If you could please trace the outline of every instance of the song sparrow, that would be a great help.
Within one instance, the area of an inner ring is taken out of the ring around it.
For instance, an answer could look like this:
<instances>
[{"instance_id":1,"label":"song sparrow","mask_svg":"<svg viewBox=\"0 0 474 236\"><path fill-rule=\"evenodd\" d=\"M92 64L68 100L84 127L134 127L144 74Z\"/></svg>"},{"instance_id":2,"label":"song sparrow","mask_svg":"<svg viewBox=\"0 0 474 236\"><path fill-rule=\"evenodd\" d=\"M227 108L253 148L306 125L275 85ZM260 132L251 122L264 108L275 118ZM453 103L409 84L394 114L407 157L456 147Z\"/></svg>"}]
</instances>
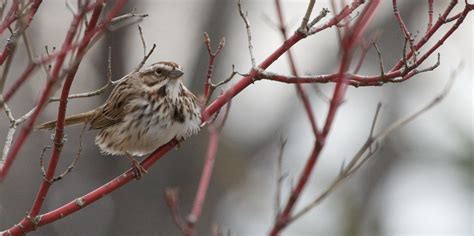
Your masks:
<instances>
[{"instance_id":1,"label":"song sparrow","mask_svg":"<svg viewBox=\"0 0 474 236\"><path fill-rule=\"evenodd\" d=\"M183 85L182 78L183 73L179 65L173 62L158 62L149 67L128 75L117 84L103 105L90 111L70 116L65 119L65 126L83 123L90 125L90 129L98 129L99 131L95 138L95 142L104 154L127 155L132 162L136 171L136 177L140 178L141 174L147 171L131 156L141 156L149 153L173 139L182 140L198 132L200 128L200 110L195 96ZM38 126L39 129L54 129L57 121L51 121Z\"/></svg>"}]
</instances>

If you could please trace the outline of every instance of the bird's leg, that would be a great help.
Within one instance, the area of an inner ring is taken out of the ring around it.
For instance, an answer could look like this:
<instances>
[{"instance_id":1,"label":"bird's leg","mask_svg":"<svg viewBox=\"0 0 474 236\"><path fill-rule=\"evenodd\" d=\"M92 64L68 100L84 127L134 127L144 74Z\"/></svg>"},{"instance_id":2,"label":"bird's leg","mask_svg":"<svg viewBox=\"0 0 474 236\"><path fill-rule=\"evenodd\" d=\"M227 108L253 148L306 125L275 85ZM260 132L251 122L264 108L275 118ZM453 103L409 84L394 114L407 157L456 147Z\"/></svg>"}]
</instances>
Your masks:
<instances>
[{"instance_id":1,"label":"bird's leg","mask_svg":"<svg viewBox=\"0 0 474 236\"><path fill-rule=\"evenodd\" d=\"M176 142L176 146L175 149L177 150L181 147L181 143L182 143L186 140L184 139L186 138L182 137L181 138L175 137Z\"/></svg>"},{"instance_id":2,"label":"bird's leg","mask_svg":"<svg viewBox=\"0 0 474 236\"><path fill-rule=\"evenodd\" d=\"M143 175L148 173L146 169L135 159L129 154L127 153L126 155L128 158L132 163L133 170L135 178L138 180L140 180Z\"/></svg>"}]
</instances>

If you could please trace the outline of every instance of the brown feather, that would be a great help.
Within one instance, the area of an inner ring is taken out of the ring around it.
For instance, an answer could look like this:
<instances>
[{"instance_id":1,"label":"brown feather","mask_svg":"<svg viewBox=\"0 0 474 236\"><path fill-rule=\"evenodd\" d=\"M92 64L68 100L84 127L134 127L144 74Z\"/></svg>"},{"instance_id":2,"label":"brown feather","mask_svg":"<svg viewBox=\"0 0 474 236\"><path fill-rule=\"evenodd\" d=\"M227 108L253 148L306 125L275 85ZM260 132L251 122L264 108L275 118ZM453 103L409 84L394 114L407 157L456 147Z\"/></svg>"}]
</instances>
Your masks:
<instances>
[{"instance_id":1,"label":"brown feather","mask_svg":"<svg viewBox=\"0 0 474 236\"><path fill-rule=\"evenodd\" d=\"M114 88L109 97L106 101L105 104L98 108L97 109L98 112L90 119L91 129L102 129L116 124L122 121L124 116L128 113L126 109L129 108L128 103L136 97L136 95L131 88L130 84L134 81L127 80L119 84Z\"/></svg>"},{"instance_id":2,"label":"brown feather","mask_svg":"<svg viewBox=\"0 0 474 236\"><path fill-rule=\"evenodd\" d=\"M79 124L92 120L90 119L95 115L96 111L96 109L94 109L94 110L66 117L64 126L67 126ZM55 128L56 126L57 121L55 119L54 121L50 121L39 125L34 128L39 129L48 129L50 130Z\"/></svg>"}]
</instances>

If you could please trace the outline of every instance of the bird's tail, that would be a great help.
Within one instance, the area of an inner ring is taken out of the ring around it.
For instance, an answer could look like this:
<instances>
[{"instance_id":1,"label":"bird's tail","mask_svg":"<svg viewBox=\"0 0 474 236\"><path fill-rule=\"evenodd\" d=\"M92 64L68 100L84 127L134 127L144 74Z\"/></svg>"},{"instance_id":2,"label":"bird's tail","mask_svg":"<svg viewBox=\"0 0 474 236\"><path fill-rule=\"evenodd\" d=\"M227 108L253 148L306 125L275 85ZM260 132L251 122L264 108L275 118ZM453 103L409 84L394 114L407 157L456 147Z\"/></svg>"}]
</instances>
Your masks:
<instances>
[{"instance_id":1,"label":"bird's tail","mask_svg":"<svg viewBox=\"0 0 474 236\"><path fill-rule=\"evenodd\" d=\"M92 111L85 112L70 116L66 117L64 126L68 126L73 125L84 123L90 121L95 112L95 110L90 110ZM54 121L50 121L39 125L34 128L36 129L46 129L50 130L55 128L57 122L55 119Z\"/></svg>"}]
</instances>

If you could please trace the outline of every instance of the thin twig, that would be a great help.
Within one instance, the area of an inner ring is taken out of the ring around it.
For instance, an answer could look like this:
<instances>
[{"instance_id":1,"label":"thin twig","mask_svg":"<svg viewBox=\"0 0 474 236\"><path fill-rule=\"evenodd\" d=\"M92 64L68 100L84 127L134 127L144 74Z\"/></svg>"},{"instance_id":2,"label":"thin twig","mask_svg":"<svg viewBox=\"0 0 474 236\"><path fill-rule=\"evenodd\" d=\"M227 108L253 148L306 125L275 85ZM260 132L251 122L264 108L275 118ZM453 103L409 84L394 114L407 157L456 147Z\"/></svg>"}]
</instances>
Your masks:
<instances>
[{"instance_id":1,"label":"thin twig","mask_svg":"<svg viewBox=\"0 0 474 236\"><path fill-rule=\"evenodd\" d=\"M204 103L206 106L209 102L216 88L225 84L231 80L233 76L232 76L227 79L216 84L213 83L212 80L216 59L223 49L225 45L225 37L221 38L221 39L217 48L214 52L212 49L211 42L209 35L206 31L204 34L204 43L208 52L208 57L209 55L207 70L204 85L204 95L205 101ZM234 65L233 67L233 73L234 71Z\"/></svg>"},{"instance_id":2,"label":"thin twig","mask_svg":"<svg viewBox=\"0 0 474 236\"><path fill-rule=\"evenodd\" d=\"M254 54L253 49L252 41L251 28L248 18L248 12L246 12L244 13L242 9L241 0L238 0L237 4L240 15L245 24L247 35L248 46L252 68L256 68L256 62Z\"/></svg>"},{"instance_id":3,"label":"thin twig","mask_svg":"<svg viewBox=\"0 0 474 236\"><path fill-rule=\"evenodd\" d=\"M85 129L87 125L87 123L84 123L79 135L79 140L78 147L75 158L74 159L70 164L65 171L58 176L54 177L52 180L53 183L62 179L68 174L71 172L78 162L80 158L82 150L82 140Z\"/></svg>"},{"instance_id":4,"label":"thin twig","mask_svg":"<svg viewBox=\"0 0 474 236\"><path fill-rule=\"evenodd\" d=\"M330 12L327 8L323 8L317 17L314 18L308 25L308 29L311 29L312 28L319 22Z\"/></svg>"},{"instance_id":5,"label":"thin twig","mask_svg":"<svg viewBox=\"0 0 474 236\"><path fill-rule=\"evenodd\" d=\"M431 29L433 25L433 12L434 14L433 8L434 0L428 0L428 18L427 31L431 30Z\"/></svg>"},{"instance_id":6,"label":"thin twig","mask_svg":"<svg viewBox=\"0 0 474 236\"><path fill-rule=\"evenodd\" d=\"M52 148L52 146L45 146L42 150L40 154L39 160L40 168L42 175L43 179L45 179L46 175L46 171L44 165L44 156L47 150Z\"/></svg>"},{"instance_id":7,"label":"thin twig","mask_svg":"<svg viewBox=\"0 0 474 236\"><path fill-rule=\"evenodd\" d=\"M276 183L275 204L275 218L279 215L280 211L281 205L282 184L285 177L282 173L282 169L283 153L288 140L281 138L281 142L277 161L276 176Z\"/></svg>"},{"instance_id":8,"label":"thin twig","mask_svg":"<svg viewBox=\"0 0 474 236\"><path fill-rule=\"evenodd\" d=\"M402 32L405 38L408 40L409 44L413 57L413 62L414 64L417 60L417 52L413 36L408 29L406 25L401 16L397 6L397 0L392 0L393 10L395 16Z\"/></svg>"},{"instance_id":9,"label":"thin twig","mask_svg":"<svg viewBox=\"0 0 474 236\"><path fill-rule=\"evenodd\" d=\"M382 54L376 42L373 42L373 45L376 50L378 57L379 61L379 65L381 74L381 79L383 80L385 77L385 72L383 60Z\"/></svg>"},{"instance_id":10,"label":"thin twig","mask_svg":"<svg viewBox=\"0 0 474 236\"><path fill-rule=\"evenodd\" d=\"M178 203L177 205L178 197L178 189L176 188L169 188L165 190L165 195L166 203L169 209L174 222L177 226L182 232L185 235L187 231L187 227L179 212Z\"/></svg>"},{"instance_id":11,"label":"thin twig","mask_svg":"<svg viewBox=\"0 0 474 236\"><path fill-rule=\"evenodd\" d=\"M0 160L0 168L2 167L8 154L13 141L13 137L16 130L18 124L13 116L12 112L6 103L3 103L2 105L6 115L10 123L10 125L6 138L2 153L2 156Z\"/></svg>"},{"instance_id":12,"label":"thin twig","mask_svg":"<svg viewBox=\"0 0 474 236\"><path fill-rule=\"evenodd\" d=\"M148 53L148 54L145 55L141 61L137 66L132 73L137 72L141 69L151 55L155 49L156 48L156 44L153 44L152 47Z\"/></svg>"},{"instance_id":13,"label":"thin twig","mask_svg":"<svg viewBox=\"0 0 474 236\"><path fill-rule=\"evenodd\" d=\"M136 9L133 9L132 12L113 18L110 25L107 27L109 31L114 31L116 30L142 21L143 19L144 18L149 16L148 14L144 14L136 13L135 12ZM129 19L134 19L129 21L128 22Z\"/></svg>"},{"instance_id":14,"label":"thin twig","mask_svg":"<svg viewBox=\"0 0 474 236\"><path fill-rule=\"evenodd\" d=\"M299 28L298 31L304 34L307 34L308 31L311 26L308 25L309 19L310 21L311 14L313 10L315 4L315 0L310 0L304 16L301 23Z\"/></svg>"},{"instance_id":15,"label":"thin twig","mask_svg":"<svg viewBox=\"0 0 474 236\"><path fill-rule=\"evenodd\" d=\"M145 58L147 54L147 52L146 43L144 37L142 29L143 28L139 25L137 25L139 31L139 35L142 43L143 49L143 54Z\"/></svg>"},{"instance_id":16,"label":"thin twig","mask_svg":"<svg viewBox=\"0 0 474 236\"><path fill-rule=\"evenodd\" d=\"M135 13L135 9L133 9L132 12L122 15L115 17L111 20L111 25L112 25L116 24L125 20L127 20L131 18L136 18L141 19L149 16L149 14L145 13Z\"/></svg>"}]
</instances>

